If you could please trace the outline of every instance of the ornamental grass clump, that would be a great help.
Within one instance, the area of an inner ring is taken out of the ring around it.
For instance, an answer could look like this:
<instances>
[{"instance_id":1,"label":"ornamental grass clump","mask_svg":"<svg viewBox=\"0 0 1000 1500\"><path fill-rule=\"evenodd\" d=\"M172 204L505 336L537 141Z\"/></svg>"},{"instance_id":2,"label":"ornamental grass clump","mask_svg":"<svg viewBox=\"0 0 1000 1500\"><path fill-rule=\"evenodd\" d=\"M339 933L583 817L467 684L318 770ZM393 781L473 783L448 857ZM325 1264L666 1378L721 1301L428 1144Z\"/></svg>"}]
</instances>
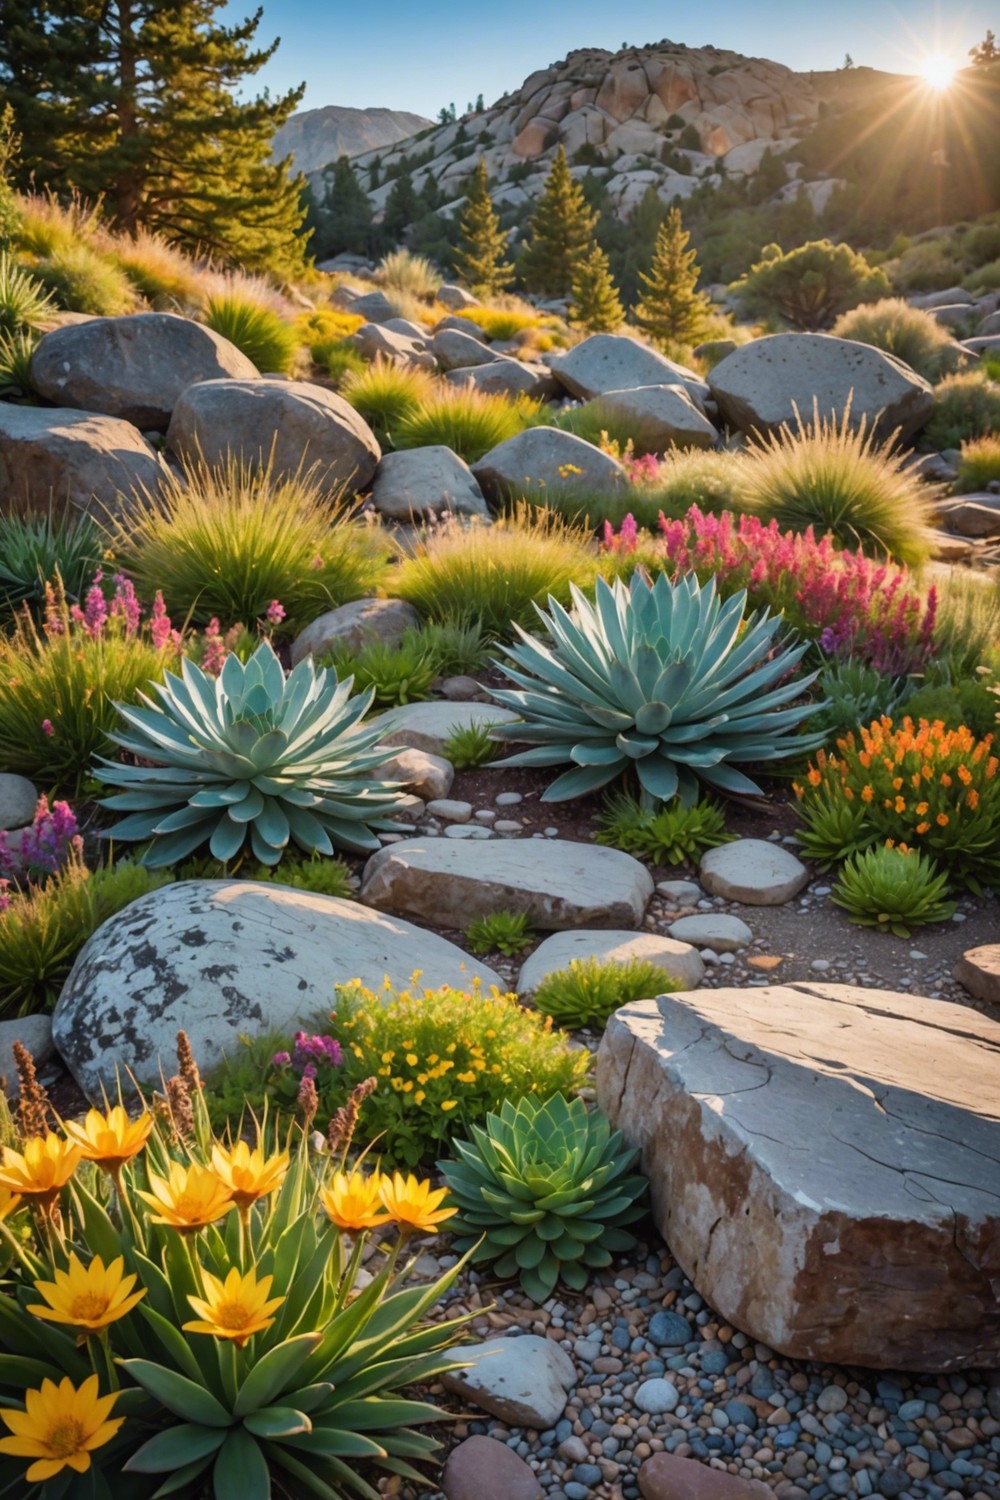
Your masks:
<instances>
[{"instance_id":1,"label":"ornamental grass clump","mask_svg":"<svg viewBox=\"0 0 1000 1500\"><path fill-rule=\"evenodd\" d=\"M107 809L128 814L106 835L119 841L149 843L140 858L149 869L174 864L206 845L214 859L231 862L248 848L265 866L275 866L292 843L307 853L333 854L335 846L360 853L381 847L375 830L386 827L402 798L398 785L370 779L392 752L379 746L379 725L362 725L373 695L352 696L352 684L304 659L287 677L269 642L263 641L246 664L231 652L216 679L185 658L179 676L171 673L135 706L118 705L126 730L112 733L112 742L134 759L125 765L102 756L97 778L106 785L123 789L105 800Z\"/></svg>"},{"instance_id":2,"label":"ornamental grass clump","mask_svg":"<svg viewBox=\"0 0 1000 1500\"><path fill-rule=\"evenodd\" d=\"M935 410L921 437L921 446L934 450L956 448L968 441L989 436L1000 431L1000 383L983 369L947 376L935 389Z\"/></svg>"},{"instance_id":3,"label":"ornamental grass clump","mask_svg":"<svg viewBox=\"0 0 1000 1500\"><path fill-rule=\"evenodd\" d=\"M833 335L877 348L899 359L927 380L932 382L955 367L963 354L952 331L942 326L927 310L912 306L901 298L885 298L876 302L858 306L842 314L831 330Z\"/></svg>"},{"instance_id":4,"label":"ornamental grass clump","mask_svg":"<svg viewBox=\"0 0 1000 1500\"><path fill-rule=\"evenodd\" d=\"M558 801L591 793L633 771L644 799L655 805L679 797L686 807L698 801L703 785L727 794L760 795L760 788L736 765L765 763L815 748L820 738L793 733L811 711L801 697L816 675L799 678L795 673L806 647L777 644L780 617L748 612L743 591L722 603L712 580L703 588L691 573L673 583L663 574L653 583L637 572L629 585L598 580L593 604L572 584L572 613L550 598L548 611L537 610L549 642L538 640L519 627L520 644L504 649L506 675L518 686L493 693L497 701L519 714L519 722L495 727L497 738L531 745L500 764L526 766L572 765L544 791L543 800Z\"/></svg>"},{"instance_id":5,"label":"ornamental grass clump","mask_svg":"<svg viewBox=\"0 0 1000 1500\"><path fill-rule=\"evenodd\" d=\"M207 299L202 316L204 325L230 342L252 362L260 373L291 374L297 362L300 344L296 330L275 311L256 300L229 292L214 294Z\"/></svg>"},{"instance_id":6,"label":"ornamental grass clump","mask_svg":"<svg viewBox=\"0 0 1000 1500\"><path fill-rule=\"evenodd\" d=\"M92 518L81 514L58 514L51 510L41 514L9 513L0 517L0 617L11 615L27 604L35 620L40 621L45 608L46 586L59 577L66 600L71 604L80 602L100 568L104 551L104 538L98 525Z\"/></svg>"},{"instance_id":7,"label":"ornamental grass clump","mask_svg":"<svg viewBox=\"0 0 1000 1500\"><path fill-rule=\"evenodd\" d=\"M6 1492L46 1500L139 1500L171 1494L227 1500L267 1500L275 1493L372 1500L379 1472L426 1484L419 1467L440 1445L422 1429L443 1416L433 1404L401 1389L431 1383L463 1362L454 1347L463 1319L427 1319L462 1269L462 1261L429 1285L410 1285L412 1261L401 1254L408 1243L448 1222L455 1211L431 1182L348 1163L351 1135L371 1084L352 1093L326 1152L310 1152L315 1096L303 1089L297 1122L279 1139L263 1125L245 1139L212 1138L195 1062L181 1032L178 1072L134 1120L117 1104L59 1128L25 1053L19 1057L25 1134L0 1156L0 1233L9 1264L0 1315L0 1475ZM360 1288L357 1274L364 1258L370 1279Z\"/></svg>"},{"instance_id":8,"label":"ornamental grass clump","mask_svg":"<svg viewBox=\"0 0 1000 1500\"><path fill-rule=\"evenodd\" d=\"M985 491L989 485L1000 482L1000 433L993 433L962 443L954 491L961 494Z\"/></svg>"},{"instance_id":9,"label":"ornamental grass clump","mask_svg":"<svg viewBox=\"0 0 1000 1500\"><path fill-rule=\"evenodd\" d=\"M855 854L845 860L831 894L831 900L847 912L850 920L856 924L873 927L901 938L909 938L913 927L949 920L956 910L956 903L947 899L948 878L923 852L887 843Z\"/></svg>"},{"instance_id":10,"label":"ornamental grass clump","mask_svg":"<svg viewBox=\"0 0 1000 1500\"><path fill-rule=\"evenodd\" d=\"M804 780L794 786L804 827L800 842L805 853L833 861L888 840L916 849L931 857L952 884L979 892L984 884L1000 888L1000 764L990 734L978 740L967 727L949 730L940 722L914 721L907 715L897 725L887 716L838 741L835 755L819 751Z\"/></svg>"},{"instance_id":11,"label":"ornamental grass clump","mask_svg":"<svg viewBox=\"0 0 1000 1500\"><path fill-rule=\"evenodd\" d=\"M470 951L478 955L496 951L511 957L533 946L537 936L531 928L529 914L503 910L499 910L475 919L466 930L465 937Z\"/></svg>"},{"instance_id":12,"label":"ornamental grass clump","mask_svg":"<svg viewBox=\"0 0 1000 1500\"><path fill-rule=\"evenodd\" d=\"M612 1132L605 1116L579 1099L568 1101L559 1093L546 1102L530 1097L503 1103L498 1114L489 1113L483 1126L473 1126L470 1139L453 1143L459 1159L440 1162L440 1169L459 1209L450 1226L457 1248L468 1252L474 1262L492 1262L495 1275L519 1279L522 1288L534 1302L545 1302L560 1279L573 1290L583 1291L596 1270L611 1264L612 1253L631 1249L637 1241L628 1227L643 1216L646 1179L631 1171L638 1150L625 1147L620 1131Z\"/></svg>"},{"instance_id":13,"label":"ornamental grass clump","mask_svg":"<svg viewBox=\"0 0 1000 1500\"><path fill-rule=\"evenodd\" d=\"M592 956L585 959L572 959L568 967L547 974L531 998L536 1009L566 1030L603 1029L616 1010L634 1001L652 998L681 988L674 978L654 962L635 958L624 960L601 960Z\"/></svg>"},{"instance_id":14,"label":"ornamental grass clump","mask_svg":"<svg viewBox=\"0 0 1000 1500\"><path fill-rule=\"evenodd\" d=\"M421 407L430 400L436 388L433 376L421 368L397 365L386 359L378 358L356 374L348 372L341 385L341 394L368 424L383 447L396 446L396 436L406 419L420 411Z\"/></svg>"},{"instance_id":15,"label":"ornamental grass clump","mask_svg":"<svg viewBox=\"0 0 1000 1500\"><path fill-rule=\"evenodd\" d=\"M535 421L541 409L540 403L521 395L511 399L503 395L449 385L438 388L414 409L398 422L392 434L393 444L397 450L439 445L450 448L469 464L474 464L495 447L523 431Z\"/></svg>"}]
</instances>

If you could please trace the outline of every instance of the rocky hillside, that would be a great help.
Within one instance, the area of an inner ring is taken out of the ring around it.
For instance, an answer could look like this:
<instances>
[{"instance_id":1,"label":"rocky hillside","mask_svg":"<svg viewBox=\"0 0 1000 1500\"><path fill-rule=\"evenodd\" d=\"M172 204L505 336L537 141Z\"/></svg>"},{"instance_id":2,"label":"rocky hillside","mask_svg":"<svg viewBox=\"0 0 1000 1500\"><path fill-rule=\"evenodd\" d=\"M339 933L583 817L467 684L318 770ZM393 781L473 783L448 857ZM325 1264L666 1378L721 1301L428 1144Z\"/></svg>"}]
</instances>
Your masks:
<instances>
[{"instance_id":1,"label":"rocky hillside","mask_svg":"<svg viewBox=\"0 0 1000 1500\"><path fill-rule=\"evenodd\" d=\"M275 134L272 153L277 160L291 154L296 169L308 173L317 172L343 154L351 157L393 146L427 127L431 123L420 115L384 108L362 109L333 106L297 112Z\"/></svg>"}]
</instances>

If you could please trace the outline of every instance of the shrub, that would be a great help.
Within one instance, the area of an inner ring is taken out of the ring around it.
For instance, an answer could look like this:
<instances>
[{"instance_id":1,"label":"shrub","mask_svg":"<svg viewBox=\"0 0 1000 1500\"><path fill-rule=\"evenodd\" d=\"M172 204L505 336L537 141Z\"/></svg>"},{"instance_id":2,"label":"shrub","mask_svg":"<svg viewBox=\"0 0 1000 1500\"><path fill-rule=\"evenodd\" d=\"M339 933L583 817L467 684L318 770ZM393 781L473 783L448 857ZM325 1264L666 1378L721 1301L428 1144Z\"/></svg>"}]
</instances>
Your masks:
<instances>
[{"instance_id":1,"label":"shrub","mask_svg":"<svg viewBox=\"0 0 1000 1500\"><path fill-rule=\"evenodd\" d=\"M479 954L495 951L511 956L521 952L532 946L535 940L535 934L531 929L528 914L501 910L475 919L467 928L465 936L470 951Z\"/></svg>"},{"instance_id":2,"label":"shrub","mask_svg":"<svg viewBox=\"0 0 1000 1500\"><path fill-rule=\"evenodd\" d=\"M292 634L329 609L372 593L383 576L387 551L381 532L354 519L350 507L328 496L308 470L285 478L231 458L224 466L189 465L180 477L167 478L157 494L148 494L112 529L111 546L146 598L161 590L171 611L200 625L217 619L227 625L264 619L272 601L279 600L285 611L281 629Z\"/></svg>"},{"instance_id":3,"label":"shrub","mask_svg":"<svg viewBox=\"0 0 1000 1500\"><path fill-rule=\"evenodd\" d=\"M956 911L956 902L947 900L947 878L937 870L933 861L918 851L886 844L854 854L845 861L831 894L831 900L848 912L850 920L856 924L873 927L901 938L909 938L912 927L948 920Z\"/></svg>"},{"instance_id":4,"label":"shrub","mask_svg":"<svg viewBox=\"0 0 1000 1500\"><path fill-rule=\"evenodd\" d=\"M492 307L475 307L462 310L462 316L480 327L490 341L508 341L527 331L556 326L558 320L542 316L528 308L523 310Z\"/></svg>"},{"instance_id":5,"label":"shrub","mask_svg":"<svg viewBox=\"0 0 1000 1500\"><path fill-rule=\"evenodd\" d=\"M950 681L926 682L922 685L913 684L913 690L902 699L902 706L914 721L942 722L946 729L955 730L967 725L977 739L991 734L996 728L1000 700L984 679L960 678ZM869 722L877 714L854 722Z\"/></svg>"},{"instance_id":6,"label":"shrub","mask_svg":"<svg viewBox=\"0 0 1000 1500\"><path fill-rule=\"evenodd\" d=\"M963 494L986 490L989 484L1000 481L1000 432L962 442L955 486L956 493Z\"/></svg>"},{"instance_id":7,"label":"shrub","mask_svg":"<svg viewBox=\"0 0 1000 1500\"><path fill-rule=\"evenodd\" d=\"M936 659L946 665L953 678L967 677L995 657L1000 666L1000 589L994 576L984 573L949 568L938 574L934 585L937 601L937 617L935 629Z\"/></svg>"},{"instance_id":8,"label":"shrub","mask_svg":"<svg viewBox=\"0 0 1000 1500\"><path fill-rule=\"evenodd\" d=\"M957 258L955 245L948 239L927 240L910 246L898 257L886 263L885 268L895 288L904 293L943 290L956 285L961 279L964 268Z\"/></svg>"},{"instance_id":9,"label":"shrub","mask_svg":"<svg viewBox=\"0 0 1000 1500\"><path fill-rule=\"evenodd\" d=\"M902 298L887 298L843 313L833 326L832 333L836 336L870 345L896 357L929 381L935 381L939 376L955 367L958 353L953 336L928 311L912 307Z\"/></svg>"},{"instance_id":10,"label":"shrub","mask_svg":"<svg viewBox=\"0 0 1000 1500\"><path fill-rule=\"evenodd\" d=\"M53 302L42 283L17 264L6 250L0 252L0 332L8 336L17 336L37 327L53 309Z\"/></svg>"},{"instance_id":11,"label":"shrub","mask_svg":"<svg viewBox=\"0 0 1000 1500\"><path fill-rule=\"evenodd\" d=\"M817 689L822 705L809 717L808 726L824 735L824 744L829 745L863 724L894 713L906 690L901 679L883 675L870 665L847 657L827 662L821 670Z\"/></svg>"},{"instance_id":12,"label":"shrub","mask_svg":"<svg viewBox=\"0 0 1000 1500\"><path fill-rule=\"evenodd\" d=\"M806 646L776 646L779 619L746 612L745 592L721 602L711 581L703 591L693 574L672 583L662 574L653 585L638 572L628 587L598 579L594 606L573 586L573 615L556 607L540 616L549 640L544 646L520 630L521 643L501 649L513 666L504 667L517 689L495 692L495 699L518 714L523 722L496 726L495 735L534 747L508 758L503 765L573 766L544 791L543 801L563 800L593 792L633 769L645 798L667 803L679 794L685 806L697 801L701 782L726 793L760 795L756 784L734 766L779 759L813 747L820 739L790 734L810 712L807 704L792 704L814 678L798 679L794 671Z\"/></svg>"},{"instance_id":13,"label":"shrub","mask_svg":"<svg viewBox=\"0 0 1000 1500\"><path fill-rule=\"evenodd\" d=\"M287 678L271 646L264 640L245 665L234 652L228 656L217 681L188 660L182 661L180 678L169 672L139 707L119 706L127 731L112 733L112 741L140 763L121 765L102 757L99 781L123 789L103 802L108 809L129 814L107 836L130 842L153 840L141 859L150 869L174 864L207 843L212 857L227 863L241 855L248 840L255 858L266 866L276 865L291 842L308 853L333 854L335 846L358 852L380 848L374 829L386 826L399 801L399 788L369 777L392 753L377 746L379 725L360 726L371 704L371 694L350 698L350 686L305 658Z\"/></svg>"},{"instance_id":14,"label":"shrub","mask_svg":"<svg viewBox=\"0 0 1000 1500\"><path fill-rule=\"evenodd\" d=\"M444 279L427 259L403 249L398 249L384 256L377 269L375 278L384 289L432 302Z\"/></svg>"},{"instance_id":15,"label":"shrub","mask_svg":"<svg viewBox=\"0 0 1000 1500\"><path fill-rule=\"evenodd\" d=\"M795 328L813 331L829 327L842 312L863 302L872 302L888 295L889 283L883 270L873 270L864 257L846 244L833 245L828 239L804 244L786 253L775 245L767 247L759 260L732 288L747 315L767 318L777 316Z\"/></svg>"},{"instance_id":16,"label":"shrub","mask_svg":"<svg viewBox=\"0 0 1000 1500\"><path fill-rule=\"evenodd\" d=\"M68 202L61 202L51 193L21 195L18 200L18 218L13 238L17 249L39 257L45 257L60 251L70 250L80 244L90 244L100 233L99 211L75 196Z\"/></svg>"},{"instance_id":17,"label":"shrub","mask_svg":"<svg viewBox=\"0 0 1000 1500\"><path fill-rule=\"evenodd\" d=\"M453 1142L459 1159L440 1163L442 1174L460 1211L450 1226L458 1247L467 1247L474 1262L493 1261L494 1275L518 1278L527 1295L540 1304L551 1295L560 1277L572 1290L584 1290L595 1269L610 1265L612 1253L633 1248L636 1238L626 1227L642 1217L646 1179L630 1172L639 1152L625 1146L620 1131L613 1132L600 1111L589 1112L580 1098L569 1102L557 1094L546 1103L533 1098L504 1102L498 1114L488 1114L484 1126L472 1126L471 1140Z\"/></svg>"},{"instance_id":18,"label":"shrub","mask_svg":"<svg viewBox=\"0 0 1000 1500\"><path fill-rule=\"evenodd\" d=\"M604 961L592 957L572 960L567 968L547 974L532 997L536 1010L552 1018L556 1024L568 1030L603 1029L616 1010L636 1000L647 999L679 989L679 983L655 963L634 958L624 961Z\"/></svg>"},{"instance_id":19,"label":"shrub","mask_svg":"<svg viewBox=\"0 0 1000 1500\"><path fill-rule=\"evenodd\" d=\"M97 927L121 909L170 880L165 874L154 875L131 862L108 864L91 873L76 850L70 852L66 865L43 884L32 883L25 891L6 896L9 905L0 910L0 1016L9 1017L52 1009L80 949Z\"/></svg>"},{"instance_id":20,"label":"shrub","mask_svg":"<svg viewBox=\"0 0 1000 1500\"><path fill-rule=\"evenodd\" d=\"M114 240L111 255L114 262L143 297L156 307L196 307L202 297L202 280L192 262L178 249L151 231L139 229L131 236L121 236Z\"/></svg>"},{"instance_id":21,"label":"shrub","mask_svg":"<svg viewBox=\"0 0 1000 1500\"><path fill-rule=\"evenodd\" d=\"M216 294L208 298L202 317L206 326L234 345L251 361L262 374L272 373L289 374L294 368L298 357L299 342L295 329L270 308L236 294Z\"/></svg>"},{"instance_id":22,"label":"shrub","mask_svg":"<svg viewBox=\"0 0 1000 1500\"><path fill-rule=\"evenodd\" d=\"M620 794L608 799L600 816L596 842L618 848L656 865L676 865L689 861L696 864L705 851L730 841L734 836L727 833L723 811L714 803L706 799L686 808L679 802L652 809L630 796Z\"/></svg>"},{"instance_id":23,"label":"shrub","mask_svg":"<svg viewBox=\"0 0 1000 1500\"><path fill-rule=\"evenodd\" d=\"M247 861L240 865L239 876L242 880L278 884L340 899L356 900L356 883L348 867L342 860L313 853L307 858L295 850L285 854L277 868L255 861ZM233 876L226 864L209 856L197 856L176 867L175 878L179 880L227 879ZM242 1106L238 1106L232 1113L240 1114Z\"/></svg>"},{"instance_id":24,"label":"shrub","mask_svg":"<svg viewBox=\"0 0 1000 1500\"><path fill-rule=\"evenodd\" d=\"M442 753L452 764L457 771L478 767L497 758L502 748L493 735L493 727L488 723L479 722L456 727L443 745Z\"/></svg>"},{"instance_id":25,"label":"shrub","mask_svg":"<svg viewBox=\"0 0 1000 1500\"><path fill-rule=\"evenodd\" d=\"M484 393L471 388L448 387L437 389L398 422L392 436L397 450L435 445L445 445L471 465L475 463L494 447L521 432L534 421L540 410L540 404L522 396L510 400L503 395Z\"/></svg>"},{"instance_id":26,"label":"shrub","mask_svg":"<svg viewBox=\"0 0 1000 1500\"><path fill-rule=\"evenodd\" d=\"M399 568L390 590L414 605L423 616L441 622L467 611L485 633L495 638L508 637L516 625L529 626L535 619L534 604L542 604L550 595L567 604L572 581L587 585L597 574L597 560L582 529L545 510L524 505L492 526L451 524L438 529Z\"/></svg>"},{"instance_id":27,"label":"shrub","mask_svg":"<svg viewBox=\"0 0 1000 1500\"><path fill-rule=\"evenodd\" d=\"M313 358L323 366L327 375L341 393L344 385L348 380L362 376L368 367L363 357L355 347L346 341L333 341L313 349Z\"/></svg>"},{"instance_id":28,"label":"shrub","mask_svg":"<svg viewBox=\"0 0 1000 1500\"><path fill-rule=\"evenodd\" d=\"M921 565L929 558L929 513L920 479L904 466L903 456L867 433L864 418L858 428L851 427L849 408L839 420L821 417L815 406L812 421L765 436L750 450L744 477L747 508L798 533L810 528L819 536L829 535L836 546L887 557L912 567Z\"/></svg>"},{"instance_id":29,"label":"shrub","mask_svg":"<svg viewBox=\"0 0 1000 1500\"><path fill-rule=\"evenodd\" d=\"M916 723L907 715L896 725L887 717L839 741L836 756L819 751L803 783L794 787L807 834L829 804L849 803L858 825L851 850L828 850L831 859L888 840L921 850L933 858L952 880L978 892L982 881L997 887L1000 878L1000 762L991 751L991 736L978 740L967 727L949 731L940 723Z\"/></svg>"},{"instance_id":30,"label":"shrub","mask_svg":"<svg viewBox=\"0 0 1000 1500\"><path fill-rule=\"evenodd\" d=\"M960 447L962 443L978 438L987 437L1000 431L1000 384L980 370L953 375L941 381L935 392L935 410L922 435L922 446L939 450Z\"/></svg>"},{"instance_id":31,"label":"shrub","mask_svg":"<svg viewBox=\"0 0 1000 1500\"><path fill-rule=\"evenodd\" d=\"M341 393L373 430L381 445L394 446L397 432L406 418L418 412L423 404L430 400L435 389L433 377L423 369L398 366L386 360L377 359L360 374L346 376Z\"/></svg>"},{"instance_id":32,"label":"shrub","mask_svg":"<svg viewBox=\"0 0 1000 1500\"><path fill-rule=\"evenodd\" d=\"M134 311L136 304L136 294L128 277L109 259L82 242L65 249L57 249L33 266L33 274L51 294L60 307L69 311L102 316L118 316Z\"/></svg>"},{"instance_id":33,"label":"shrub","mask_svg":"<svg viewBox=\"0 0 1000 1500\"><path fill-rule=\"evenodd\" d=\"M45 585L58 575L69 602L79 601L98 570L103 556L104 540L96 522L81 513L63 512L59 517L50 512L45 515L0 515L0 616L9 615L24 605L28 606L36 620L41 618L45 603Z\"/></svg>"}]
</instances>

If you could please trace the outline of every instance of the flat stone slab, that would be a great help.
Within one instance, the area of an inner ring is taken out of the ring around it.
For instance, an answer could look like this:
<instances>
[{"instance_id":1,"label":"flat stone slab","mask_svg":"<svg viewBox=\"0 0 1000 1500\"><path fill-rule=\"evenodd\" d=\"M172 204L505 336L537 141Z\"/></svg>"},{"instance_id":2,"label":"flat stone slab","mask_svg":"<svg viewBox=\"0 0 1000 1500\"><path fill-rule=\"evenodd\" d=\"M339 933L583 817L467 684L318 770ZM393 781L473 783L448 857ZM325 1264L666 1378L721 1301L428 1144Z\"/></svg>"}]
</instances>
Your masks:
<instances>
[{"instance_id":1,"label":"flat stone slab","mask_svg":"<svg viewBox=\"0 0 1000 1500\"><path fill-rule=\"evenodd\" d=\"M439 756L444 754L444 746L456 730L473 725L489 726L516 721L519 715L499 706L472 701L423 701L388 710L369 722L381 726L380 743L391 746L409 746Z\"/></svg>"},{"instance_id":2,"label":"flat stone slab","mask_svg":"<svg viewBox=\"0 0 1000 1500\"><path fill-rule=\"evenodd\" d=\"M172 1073L176 1031L187 1029L199 1065L205 1073L238 1048L240 1035L293 1029L332 1004L334 985L354 978L379 991L387 974L396 985L405 985L417 968L427 988L449 985L468 990L474 976L505 988L497 974L440 936L353 902L276 884L221 880L178 882L144 896L105 922L84 945L64 986L52 1018L54 1045L89 1098L98 1097L102 1085L113 1092L116 1068L130 1068L143 1084L158 1083L161 1064Z\"/></svg>"},{"instance_id":3,"label":"flat stone slab","mask_svg":"<svg viewBox=\"0 0 1000 1500\"><path fill-rule=\"evenodd\" d=\"M787 1357L919 1372L995 1367L1000 1360L1000 1024L951 1003L850 986L801 983L787 986L692 991L625 1006L612 1017L600 1047L597 1071L598 1102L642 1154L656 1222L679 1262L702 1296L723 1318Z\"/></svg>"},{"instance_id":4,"label":"flat stone slab","mask_svg":"<svg viewBox=\"0 0 1000 1500\"><path fill-rule=\"evenodd\" d=\"M633 959L655 963L686 989L696 986L704 975L705 965L697 951L690 945L659 934L620 930L576 930L556 933L544 940L522 966L517 983L518 992L523 995L533 993L547 974L567 968L573 960L595 958L602 962L627 962Z\"/></svg>"},{"instance_id":5,"label":"flat stone slab","mask_svg":"<svg viewBox=\"0 0 1000 1500\"><path fill-rule=\"evenodd\" d=\"M763 906L781 905L792 899L808 884L810 877L805 865L781 845L758 839L740 839L707 851L702 858L699 868L699 882L708 893L730 901Z\"/></svg>"},{"instance_id":6,"label":"flat stone slab","mask_svg":"<svg viewBox=\"0 0 1000 1500\"><path fill-rule=\"evenodd\" d=\"M749 945L753 939L752 930L740 919L730 914L705 912L679 918L671 924L668 930L672 938L699 947L712 949L716 953L735 952Z\"/></svg>"},{"instance_id":7,"label":"flat stone slab","mask_svg":"<svg viewBox=\"0 0 1000 1500\"><path fill-rule=\"evenodd\" d=\"M495 840L487 854L475 843L434 838L414 838L387 847L370 857L364 871L361 900L371 906L447 928L465 929L473 918L503 909L527 914L535 928L557 930L590 926L613 929L638 927L653 889L652 877L639 861L619 850L553 839Z\"/></svg>"},{"instance_id":8,"label":"flat stone slab","mask_svg":"<svg viewBox=\"0 0 1000 1500\"><path fill-rule=\"evenodd\" d=\"M461 1358L470 1362L468 1368L446 1372L441 1379L445 1386L508 1424L542 1430L552 1427L559 1421L566 1406L569 1392L577 1382L576 1369L568 1354L553 1340L532 1334L514 1338L497 1338L478 1344L462 1345Z\"/></svg>"},{"instance_id":9,"label":"flat stone slab","mask_svg":"<svg viewBox=\"0 0 1000 1500\"><path fill-rule=\"evenodd\" d=\"M1000 943L985 945L966 951L954 967L953 977L976 998L989 1004L1000 1006Z\"/></svg>"}]
</instances>

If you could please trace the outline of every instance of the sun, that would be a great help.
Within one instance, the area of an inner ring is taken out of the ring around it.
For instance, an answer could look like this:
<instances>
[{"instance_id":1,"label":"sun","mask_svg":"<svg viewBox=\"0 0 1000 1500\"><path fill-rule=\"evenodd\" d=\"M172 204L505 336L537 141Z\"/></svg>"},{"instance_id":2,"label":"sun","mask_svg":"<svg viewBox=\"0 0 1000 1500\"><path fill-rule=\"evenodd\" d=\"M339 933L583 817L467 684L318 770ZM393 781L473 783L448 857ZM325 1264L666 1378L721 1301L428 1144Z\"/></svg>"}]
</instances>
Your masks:
<instances>
[{"instance_id":1,"label":"sun","mask_svg":"<svg viewBox=\"0 0 1000 1500\"><path fill-rule=\"evenodd\" d=\"M952 85L960 66L956 59L946 53L933 53L921 60L918 71L927 86L935 90L945 90Z\"/></svg>"}]
</instances>

